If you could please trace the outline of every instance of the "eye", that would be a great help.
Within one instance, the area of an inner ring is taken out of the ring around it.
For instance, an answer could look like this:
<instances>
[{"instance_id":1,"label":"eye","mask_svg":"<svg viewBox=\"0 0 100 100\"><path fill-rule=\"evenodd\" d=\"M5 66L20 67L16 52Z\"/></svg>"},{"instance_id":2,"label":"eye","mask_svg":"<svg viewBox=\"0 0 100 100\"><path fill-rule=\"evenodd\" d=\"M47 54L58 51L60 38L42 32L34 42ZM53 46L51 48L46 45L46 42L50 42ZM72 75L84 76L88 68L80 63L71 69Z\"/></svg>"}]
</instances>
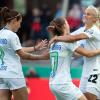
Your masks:
<instances>
[{"instance_id":1,"label":"eye","mask_svg":"<svg viewBox=\"0 0 100 100\"><path fill-rule=\"evenodd\" d=\"M91 16L91 14L89 13L87 13L87 16Z\"/></svg>"}]
</instances>

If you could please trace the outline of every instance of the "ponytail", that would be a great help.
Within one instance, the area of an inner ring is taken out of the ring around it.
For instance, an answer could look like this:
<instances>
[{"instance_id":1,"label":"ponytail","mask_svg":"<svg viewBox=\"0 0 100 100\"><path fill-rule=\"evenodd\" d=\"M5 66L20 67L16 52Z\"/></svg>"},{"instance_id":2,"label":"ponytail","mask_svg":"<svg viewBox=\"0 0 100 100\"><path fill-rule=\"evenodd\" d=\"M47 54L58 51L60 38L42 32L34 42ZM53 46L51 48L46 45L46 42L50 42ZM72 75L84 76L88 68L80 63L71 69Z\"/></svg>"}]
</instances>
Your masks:
<instances>
[{"instance_id":1,"label":"ponytail","mask_svg":"<svg viewBox=\"0 0 100 100\"><path fill-rule=\"evenodd\" d=\"M18 20L22 18L20 17L22 17L20 13L15 10L7 8L8 7L3 7L1 10L1 14L0 14L2 18L2 20L4 23L5 24L9 22L15 18Z\"/></svg>"}]
</instances>

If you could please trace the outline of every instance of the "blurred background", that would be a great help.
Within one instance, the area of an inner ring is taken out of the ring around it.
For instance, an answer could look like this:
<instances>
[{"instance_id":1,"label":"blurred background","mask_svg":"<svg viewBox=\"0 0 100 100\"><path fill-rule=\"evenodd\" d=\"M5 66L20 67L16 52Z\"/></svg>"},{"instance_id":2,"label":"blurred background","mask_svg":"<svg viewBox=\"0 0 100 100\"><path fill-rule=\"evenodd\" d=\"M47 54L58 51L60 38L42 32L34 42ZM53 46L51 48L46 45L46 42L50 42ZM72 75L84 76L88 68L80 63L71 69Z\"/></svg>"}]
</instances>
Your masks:
<instances>
[{"instance_id":1,"label":"blurred background","mask_svg":"<svg viewBox=\"0 0 100 100\"><path fill-rule=\"evenodd\" d=\"M100 6L100 0L0 0L0 7L2 7L6 6L10 8L13 8L19 11L23 16L22 26L21 27L17 33L20 39L22 46L31 46L35 45L39 42L44 39L50 40L50 35L47 31L46 28L49 24L52 19L57 17L64 16L68 22L70 26L70 31L72 32L79 28L79 27L83 26L82 20L82 16L85 8L90 5L93 5L97 7L98 9ZM55 100L55 98L49 89L49 85L48 85L50 70L51 72L50 62L46 60L47 61L28 61L22 60L23 70L24 74L26 78L27 85L29 94L29 100ZM83 58L82 57L78 57L74 56L72 57L71 72L71 73L73 80L74 83L78 86L81 75L83 62ZM39 51L35 53L42 53L40 52Z\"/></svg>"}]
</instances>

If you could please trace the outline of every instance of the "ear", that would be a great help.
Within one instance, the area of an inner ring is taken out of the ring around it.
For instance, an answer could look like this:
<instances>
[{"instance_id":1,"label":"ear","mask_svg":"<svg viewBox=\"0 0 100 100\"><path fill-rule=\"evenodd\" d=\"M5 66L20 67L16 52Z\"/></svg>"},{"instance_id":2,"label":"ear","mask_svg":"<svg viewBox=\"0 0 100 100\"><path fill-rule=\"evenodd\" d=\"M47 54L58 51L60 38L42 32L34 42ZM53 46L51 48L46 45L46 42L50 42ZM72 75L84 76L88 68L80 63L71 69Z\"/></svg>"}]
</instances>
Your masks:
<instances>
[{"instance_id":1,"label":"ear","mask_svg":"<svg viewBox=\"0 0 100 100\"><path fill-rule=\"evenodd\" d=\"M53 31L55 27L53 26L48 26L47 29L48 32L52 32Z\"/></svg>"},{"instance_id":2,"label":"ear","mask_svg":"<svg viewBox=\"0 0 100 100\"><path fill-rule=\"evenodd\" d=\"M14 25L17 20L15 17L12 21L12 22Z\"/></svg>"}]
</instances>

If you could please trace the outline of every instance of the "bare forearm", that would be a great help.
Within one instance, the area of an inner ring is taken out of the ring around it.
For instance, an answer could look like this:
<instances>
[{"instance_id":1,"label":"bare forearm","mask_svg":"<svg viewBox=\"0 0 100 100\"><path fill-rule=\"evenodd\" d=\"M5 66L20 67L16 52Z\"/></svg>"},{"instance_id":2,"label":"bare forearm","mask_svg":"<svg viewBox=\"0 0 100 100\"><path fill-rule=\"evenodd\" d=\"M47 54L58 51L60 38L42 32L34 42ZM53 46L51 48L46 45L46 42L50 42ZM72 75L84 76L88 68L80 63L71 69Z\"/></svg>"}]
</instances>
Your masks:
<instances>
[{"instance_id":1,"label":"bare forearm","mask_svg":"<svg viewBox=\"0 0 100 100\"><path fill-rule=\"evenodd\" d=\"M22 59L29 60L47 60L51 57L49 57L49 53L47 53L39 55L32 54L24 52L23 53L19 53L19 54Z\"/></svg>"},{"instance_id":2,"label":"bare forearm","mask_svg":"<svg viewBox=\"0 0 100 100\"><path fill-rule=\"evenodd\" d=\"M56 41L66 42L70 42L68 43L73 42L76 40L72 37L67 35L68 36L60 36L56 38Z\"/></svg>"},{"instance_id":3,"label":"bare forearm","mask_svg":"<svg viewBox=\"0 0 100 100\"><path fill-rule=\"evenodd\" d=\"M91 51L88 53L88 57L92 57L98 55L100 55L100 50L94 50L96 51Z\"/></svg>"},{"instance_id":4,"label":"bare forearm","mask_svg":"<svg viewBox=\"0 0 100 100\"><path fill-rule=\"evenodd\" d=\"M70 35L58 36L56 39L56 41L67 42L71 42L69 43L73 42L84 39L85 39L89 38L84 34L80 34L78 35Z\"/></svg>"},{"instance_id":5,"label":"bare forearm","mask_svg":"<svg viewBox=\"0 0 100 100\"><path fill-rule=\"evenodd\" d=\"M45 56L46 55L35 55L27 53L26 53L22 56L21 57L22 59L29 60L48 60L50 58Z\"/></svg>"},{"instance_id":6,"label":"bare forearm","mask_svg":"<svg viewBox=\"0 0 100 100\"><path fill-rule=\"evenodd\" d=\"M24 47L22 48L24 52L34 52L35 51L34 47Z\"/></svg>"},{"instance_id":7,"label":"bare forearm","mask_svg":"<svg viewBox=\"0 0 100 100\"><path fill-rule=\"evenodd\" d=\"M50 57L49 52L45 52L40 55L31 54L26 52L22 49L17 50L16 52L22 59L29 60L44 60L49 59L49 55Z\"/></svg>"},{"instance_id":8,"label":"bare forearm","mask_svg":"<svg viewBox=\"0 0 100 100\"><path fill-rule=\"evenodd\" d=\"M75 51L80 54L89 58L90 57L92 57L100 54L100 50L87 50L81 47L78 47Z\"/></svg>"},{"instance_id":9,"label":"bare forearm","mask_svg":"<svg viewBox=\"0 0 100 100\"><path fill-rule=\"evenodd\" d=\"M42 58L42 57L38 55L34 55L29 53L24 53L20 56L22 59L29 60L41 60Z\"/></svg>"}]
</instances>

